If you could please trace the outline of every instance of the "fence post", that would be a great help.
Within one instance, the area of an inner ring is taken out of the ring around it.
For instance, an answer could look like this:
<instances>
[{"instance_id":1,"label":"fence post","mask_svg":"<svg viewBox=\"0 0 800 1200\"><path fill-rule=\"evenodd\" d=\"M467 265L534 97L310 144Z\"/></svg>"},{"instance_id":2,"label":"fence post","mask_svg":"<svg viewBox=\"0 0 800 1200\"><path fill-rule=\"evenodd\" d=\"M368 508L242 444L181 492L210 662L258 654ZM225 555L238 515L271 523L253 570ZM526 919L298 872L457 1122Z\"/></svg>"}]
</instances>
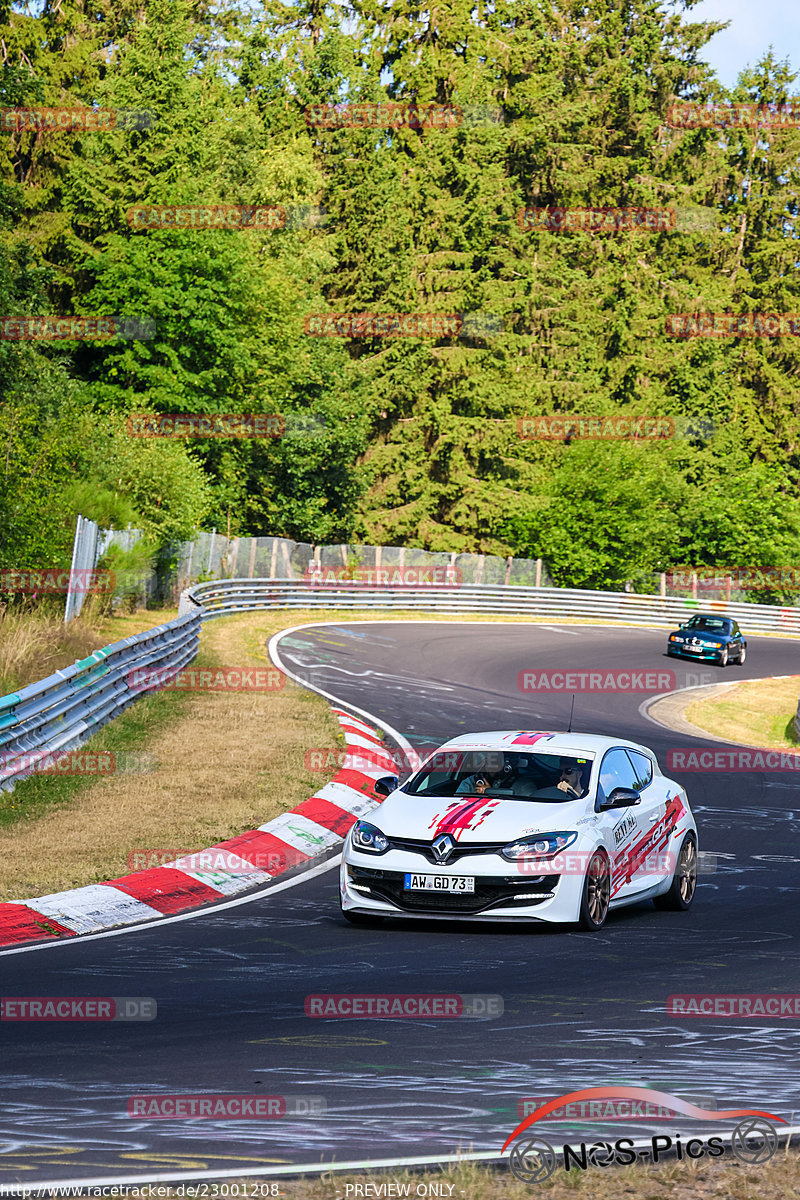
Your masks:
<instances>
[{"instance_id":1,"label":"fence post","mask_svg":"<svg viewBox=\"0 0 800 1200\"><path fill-rule=\"evenodd\" d=\"M662 599L666 599L666 575L663 571L660 575L660 595Z\"/></svg>"},{"instance_id":2,"label":"fence post","mask_svg":"<svg viewBox=\"0 0 800 1200\"><path fill-rule=\"evenodd\" d=\"M535 576L535 585L537 588L541 587L542 563L542 559L538 557L536 561Z\"/></svg>"}]
</instances>

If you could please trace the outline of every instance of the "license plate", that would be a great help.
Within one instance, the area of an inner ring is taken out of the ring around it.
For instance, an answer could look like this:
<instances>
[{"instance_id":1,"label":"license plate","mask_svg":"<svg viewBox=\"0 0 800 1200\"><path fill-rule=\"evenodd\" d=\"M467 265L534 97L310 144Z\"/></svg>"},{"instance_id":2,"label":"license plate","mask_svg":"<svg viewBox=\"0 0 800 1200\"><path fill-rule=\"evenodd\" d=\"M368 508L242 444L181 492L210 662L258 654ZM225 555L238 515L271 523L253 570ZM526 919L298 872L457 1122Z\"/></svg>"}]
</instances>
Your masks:
<instances>
[{"instance_id":1,"label":"license plate","mask_svg":"<svg viewBox=\"0 0 800 1200\"><path fill-rule=\"evenodd\" d=\"M405 890L416 890L467 893L474 893L475 887L474 877L454 877L441 875L419 874L406 873L405 878Z\"/></svg>"}]
</instances>

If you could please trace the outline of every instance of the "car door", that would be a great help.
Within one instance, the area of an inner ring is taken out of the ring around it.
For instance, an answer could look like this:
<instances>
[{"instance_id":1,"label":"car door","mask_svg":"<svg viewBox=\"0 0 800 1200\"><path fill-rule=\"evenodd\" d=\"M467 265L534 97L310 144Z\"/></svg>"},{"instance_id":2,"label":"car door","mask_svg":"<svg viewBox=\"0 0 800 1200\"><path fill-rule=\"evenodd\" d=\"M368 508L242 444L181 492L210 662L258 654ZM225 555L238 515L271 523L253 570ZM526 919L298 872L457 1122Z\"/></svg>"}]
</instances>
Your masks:
<instances>
[{"instance_id":1,"label":"car door","mask_svg":"<svg viewBox=\"0 0 800 1200\"><path fill-rule=\"evenodd\" d=\"M661 881L666 873L671 873L663 847L663 825L667 807L665 789L660 781L662 777L654 773L654 764L650 757L642 752L628 748L627 752L634 770L636 782L635 786L641 795L642 803L637 809L640 832L630 851L631 862L634 870L632 891L645 890Z\"/></svg>"},{"instance_id":2,"label":"car door","mask_svg":"<svg viewBox=\"0 0 800 1200\"><path fill-rule=\"evenodd\" d=\"M639 784L644 784L640 804L623 808L603 810L605 832L612 859L611 899L617 899L631 895L652 885L643 881L639 855L654 821L658 819L658 806L652 785L653 771L650 763L649 780L642 764L637 768L625 747L617 747L606 752L600 767L597 804L602 805L607 801L614 789L620 787L640 791Z\"/></svg>"}]
</instances>

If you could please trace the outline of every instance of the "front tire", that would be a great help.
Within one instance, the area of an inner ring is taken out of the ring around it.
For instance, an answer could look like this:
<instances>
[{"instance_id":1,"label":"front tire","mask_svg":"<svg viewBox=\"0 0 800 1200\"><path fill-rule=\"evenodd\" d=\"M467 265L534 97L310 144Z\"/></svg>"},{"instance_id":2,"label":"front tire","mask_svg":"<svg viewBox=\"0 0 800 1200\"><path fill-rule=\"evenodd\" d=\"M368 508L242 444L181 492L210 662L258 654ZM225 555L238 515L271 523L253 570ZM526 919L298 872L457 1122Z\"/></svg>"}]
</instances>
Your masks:
<instances>
[{"instance_id":1,"label":"front tire","mask_svg":"<svg viewBox=\"0 0 800 1200\"><path fill-rule=\"evenodd\" d=\"M662 895L654 898L654 904L658 909L673 911L685 911L691 906L696 892L698 855L696 841L693 834L687 834L682 843L675 872L669 890Z\"/></svg>"},{"instance_id":2,"label":"front tire","mask_svg":"<svg viewBox=\"0 0 800 1200\"><path fill-rule=\"evenodd\" d=\"M579 922L581 929L591 932L597 932L604 924L609 911L611 878L609 859L603 851L597 850L592 856L585 876L581 899Z\"/></svg>"},{"instance_id":3,"label":"front tire","mask_svg":"<svg viewBox=\"0 0 800 1200\"><path fill-rule=\"evenodd\" d=\"M728 660L729 654L727 646L722 649L719 656L718 664L721 668L725 668L728 664Z\"/></svg>"}]
</instances>

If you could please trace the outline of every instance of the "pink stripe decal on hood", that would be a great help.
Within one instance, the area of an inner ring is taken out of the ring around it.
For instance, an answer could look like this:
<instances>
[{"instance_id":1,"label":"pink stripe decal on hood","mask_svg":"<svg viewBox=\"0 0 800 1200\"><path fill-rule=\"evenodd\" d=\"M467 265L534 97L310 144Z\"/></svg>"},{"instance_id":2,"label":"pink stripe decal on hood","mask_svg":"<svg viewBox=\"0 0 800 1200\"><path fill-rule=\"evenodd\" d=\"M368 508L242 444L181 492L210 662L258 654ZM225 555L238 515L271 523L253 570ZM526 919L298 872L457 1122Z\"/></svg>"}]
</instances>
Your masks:
<instances>
[{"instance_id":1,"label":"pink stripe decal on hood","mask_svg":"<svg viewBox=\"0 0 800 1200\"><path fill-rule=\"evenodd\" d=\"M487 811L483 814L484 818L498 804L498 800L488 800L484 796L460 803L446 812L437 825L434 836L444 833L449 833L455 836L467 829L471 828L471 822L485 806Z\"/></svg>"}]
</instances>

